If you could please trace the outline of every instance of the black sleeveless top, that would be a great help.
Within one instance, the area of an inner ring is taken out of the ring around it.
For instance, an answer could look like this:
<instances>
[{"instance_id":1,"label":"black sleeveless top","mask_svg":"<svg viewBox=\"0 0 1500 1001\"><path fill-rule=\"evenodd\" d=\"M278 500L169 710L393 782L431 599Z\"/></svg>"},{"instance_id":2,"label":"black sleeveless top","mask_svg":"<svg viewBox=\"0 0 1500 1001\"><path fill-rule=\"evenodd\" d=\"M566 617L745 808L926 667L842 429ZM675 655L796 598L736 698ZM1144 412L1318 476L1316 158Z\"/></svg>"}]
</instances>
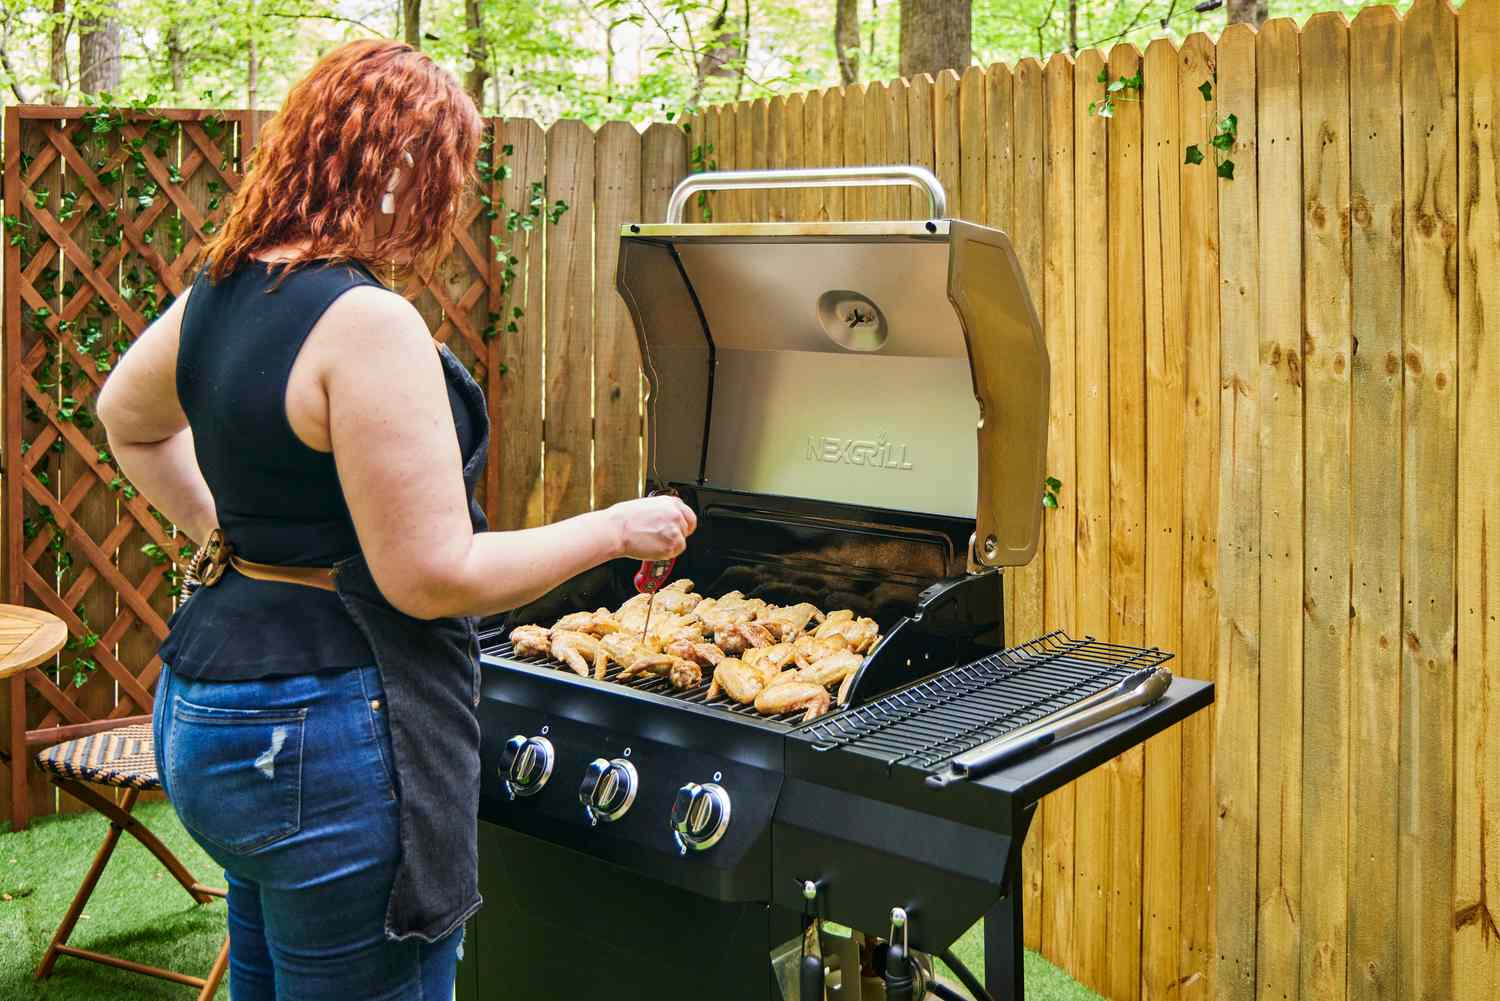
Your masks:
<instances>
[{"instance_id":1,"label":"black sleeveless top","mask_svg":"<svg viewBox=\"0 0 1500 1001\"><path fill-rule=\"evenodd\" d=\"M311 329L339 296L358 285L382 285L369 271L354 263L309 263L286 274L278 283L269 266L253 260L216 284L201 273L195 282L182 319L176 380L179 397L193 433L196 457L215 501L220 527L239 555L256 562L279 565L329 566L359 553L359 544L331 454L312 450L295 435L286 414L285 400L290 371ZM365 666L375 662L370 645L336 593L294 584L253 580L230 570L212 588L201 588L175 612L160 658L179 676L208 680L244 680ZM445 380L463 454L467 455L480 432L451 377Z\"/></svg>"}]
</instances>

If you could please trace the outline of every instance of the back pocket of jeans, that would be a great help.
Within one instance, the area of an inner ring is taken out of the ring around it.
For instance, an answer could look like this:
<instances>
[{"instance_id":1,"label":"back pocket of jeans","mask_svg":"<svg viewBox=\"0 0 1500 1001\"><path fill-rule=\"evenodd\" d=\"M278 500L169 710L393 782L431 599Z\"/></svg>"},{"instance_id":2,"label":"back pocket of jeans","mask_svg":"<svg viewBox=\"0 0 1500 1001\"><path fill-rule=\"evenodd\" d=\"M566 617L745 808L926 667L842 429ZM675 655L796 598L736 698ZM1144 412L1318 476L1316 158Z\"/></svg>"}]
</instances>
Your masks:
<instances>
[{"instance_id":1,"label":"back pocket of jeans","mask_svg":"<svg viewBox=\"0 0 1500 1001\"><path fill-rule=\"evenodd\" d=\"M174 806L183 823L199 837L232 853L249 854L293 835L300 829L302 757L306 709L229 709L200 706L176 696L173 700L165 757Z\"/></svg>"}]
</instances>

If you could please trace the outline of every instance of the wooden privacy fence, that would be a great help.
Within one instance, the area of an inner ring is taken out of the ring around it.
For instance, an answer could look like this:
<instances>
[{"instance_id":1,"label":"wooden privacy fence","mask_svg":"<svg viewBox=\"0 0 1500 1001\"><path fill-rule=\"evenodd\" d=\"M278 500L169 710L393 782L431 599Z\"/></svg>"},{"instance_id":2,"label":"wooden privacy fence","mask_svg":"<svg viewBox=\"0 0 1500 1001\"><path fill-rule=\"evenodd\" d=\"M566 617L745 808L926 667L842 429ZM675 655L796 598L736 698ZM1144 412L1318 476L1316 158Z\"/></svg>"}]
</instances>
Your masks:
<instances>
[{"instance_id":1,"label":"wooden privacy fence","mask_svg":"<svg viewBox=\"0 0 1500 1001\"><path fill-rule=\"evenodd\" d=\"M1060 628L1176 650L1178 672L1217 680L1217 706L1046 800L1026 844L1026 942L1111 999L1493 999L1500 996L1500 670L1500 584L1487 543L1500 501L1500 1L1418 2L1403 20L1388 8L1313 17L1301 31L1286 20L1205 37L1077 55L709 109L692 121L694 159L732 168L912 162L932 167L949 191L951 213L1010 231L1044 321L1053 375L1048 472L1064 481L1060 508L1046 514L1041 557L1008 580L1008 630L1017 639ZM908 217L926 212L919 194L868 189L839 192L722 192L708 201L714 220ZM1112 118L1089 113L1107 92L1101 79L1142 83L1117 89Z\"/></svg>"},{"instance_id":2,"label":"wooden privacy fence","mask_svg":"<svg viewBox=\"0 0 1500 1001\"><path fill-rule=\"evenodd\" d=\"M1011 232L1043 318L1054 372L1048 471L1065 483L1036 562L1009 575L1007 619L1012 638L1059 628L1175 650L1179 672L1217 680L1217 706L1046 800L1027 844L1027 942L1113 999L1491 999L1500 989L1500 785L1500 672L1486 661L1500 645L1500 582L1489 573L1488 522L1500 519L1500 329L1500 0L1470 0L1457 16L1442 0L1420 0L1403 20L1388 8L1249 29L1111 50L708 109L679 130L496 121L485 197L455 252L416 298L425 316L486 382L497 430L485 500L497 527L537 524L633 493L640 479L640 386L628 320L612 288L618 222L661 217L668 191L687 169L915 162L932 167L947 187L953 214ZM139 714L147 703L171 580L156 559L178 544L116 476L87 412L114 339L128 340L187 278L189 253L222 212L255 121L242 113L157 112L168 148L144 158L159 193L143 206L131 156L143 125L94 140L76 135L83 113L23 107L6 116L6 564L10 597L64 613L80 642L11 693L10 744L39 729ZM715 220L899 218L923 214L921 198L896 189L719 192L706 203ZM96 247L89 217L109 205L127 222L117 243ZM567 203L557 225L508 226L511 211ZM85 655L99 664L73 689L71 665ZM1111 118L1089 112L1107 91L1117 88Z\"/></svg>"},{"instance_id":3,"label":"wooden privacy fence","mask_svg":"<svg viewBox=\"0 0 1500 1001\"><path fill-rule=\"evenodd\" d=\"M93 411L96 393L119 354L193 279L200 249L225 215L263 113L163 110L134 111L15 107L5 117L4 443L6 600L48 609L68 622L73 638L55 666L12 679L0 702L0 742L17 762L42 743L79 735L148 713L176 585L172 564L186 544L120 474ZM680 128L609 123L596 132L574 120L544 130L529 120L489 121L477 192L448 259L421 281L414 302L437 336L470 366L488 392L496 436L481 497L496 528L533 526L638 494L641 471L640 376L633 329L613 286L618 227L643 216L660 219L671 187L686 173L686 143ZM47 785L12 767L7 786L14 823L55 809Z\"/></svg>"}]
</instances>

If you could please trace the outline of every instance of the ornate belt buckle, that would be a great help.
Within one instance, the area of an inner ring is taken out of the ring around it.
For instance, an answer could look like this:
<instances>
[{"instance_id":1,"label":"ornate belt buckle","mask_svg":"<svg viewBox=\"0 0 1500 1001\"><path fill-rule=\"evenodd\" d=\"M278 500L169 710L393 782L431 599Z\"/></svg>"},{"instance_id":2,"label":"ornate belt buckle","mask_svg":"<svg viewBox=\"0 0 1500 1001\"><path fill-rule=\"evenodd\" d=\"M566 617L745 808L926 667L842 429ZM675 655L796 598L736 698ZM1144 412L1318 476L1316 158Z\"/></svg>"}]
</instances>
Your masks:
<instances>
[{"instance_id":1,"label":"ornate belt buckle","mask_svg":"<svg viewBox=\"0 0 1500 1001\"><path fill-rule=\"evenodd\" d=\"M221 529L215 528L195 553L187 566L187 575L190 580L201 586L212 586L218 582L229 565L232 550L224 537Z\"/></svg>"}]
</instances>

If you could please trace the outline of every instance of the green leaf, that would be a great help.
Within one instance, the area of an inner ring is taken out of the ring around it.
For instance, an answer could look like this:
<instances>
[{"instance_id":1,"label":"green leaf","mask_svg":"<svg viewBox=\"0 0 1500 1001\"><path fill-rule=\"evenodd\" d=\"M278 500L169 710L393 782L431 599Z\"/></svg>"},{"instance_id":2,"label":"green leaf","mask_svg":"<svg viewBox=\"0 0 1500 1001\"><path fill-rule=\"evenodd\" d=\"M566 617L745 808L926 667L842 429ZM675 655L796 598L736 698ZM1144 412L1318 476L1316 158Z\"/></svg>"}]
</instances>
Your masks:
<instances>
[{"instance_id":1,"label":"green leaf","mask_svg":"<svg viewBox=\"0 0 1500 1001\"><path fill-rule=\"evenodd\" d=\"M1205 158L1203 153L1198 145L1194 144L1186 147L1185 154L1185 164L1195 165L1202 163Z\"/></svg>"},{"instance_id":2,"label":"green leaf","mask_svg":"<svg viewBox=\"0 0 1500 1001\"><path fill-rule=\"evenodd\" d=\"M1058 505L1058 501L1055 495L1050 493L1045 493L1042 499L1042 503L1045 508L1057 509Z\"/></svg>"},{"instance_id":3,"label":"green leaf","mask_svg":"<svg viewBox=\"0 0 1500 1001\"><path fill-rule=\"evenodd\" d=\"M1107 93L1115 93L1123 90L1126 86L1126 82L1124 78L1113 81L1106 88Z\"/></svg>"},{"instance_id":4,"label":"green leaf","mask_svg":"<svg viewBox=\"0 0 1500 1001\"><path fill-rule=\"evenodd\" d=\"M1058 478L1049 476L1045 479L1045 483L1051 490L1056 491L1061 489L1062 483Z\"/></svg>"},{"instance_id":5,"label":"green leaf","mask_svg":"<svg viewBox=\"0 0 1500 1001\"><path fill-rule=\"evenodd\" d=\"M1211 101L1213 96L1213 90L1211 81L1205 80L1198 89L1202 95L1205 102Z\"/></svg>"},{"instance_id":6,"label":"green leaf","mask_svg":"<svg viewBox=\"0 0 1500 1001\"><path fill-rule=\"evenodd\" d=\"M1215 148L1221 150L1228 150L1233 148L1235 141L1235 136L1231 134L1222 132L1211 137L1210 144Z\"/></svg>"},{"instance_id":7,"label":"green leaf","mask_svg":"<svg viewBox=\"0 0 1500 1001\"><path fill-rule=\"evenodd\" d=\"M1096 79L1100 83L1108 83L1108 69L1106 67L1101 69Z\"/></svg>"},{"instance_id":8,"label":"green leaf","mask_svg":"<svg viewBox=\"0 0 1500 1001\"><path fill-rule=\"evenodd\" d=\"M1234 176L1234 161L1226 159L1218 165L1216 172L1218 176L1227 180L1233 180Z\"/></svg>"},{"instance_id":9,"label":"green leaf","mask_svg":"<svg viewBox=\"0 0 1500 1001\"><path fill-rule=\"evenodd\" d=\"M1096 115L1096 102L1090 102L1087 107L1087 114L1091 116Z\"/></svg>"}]
</instances>

